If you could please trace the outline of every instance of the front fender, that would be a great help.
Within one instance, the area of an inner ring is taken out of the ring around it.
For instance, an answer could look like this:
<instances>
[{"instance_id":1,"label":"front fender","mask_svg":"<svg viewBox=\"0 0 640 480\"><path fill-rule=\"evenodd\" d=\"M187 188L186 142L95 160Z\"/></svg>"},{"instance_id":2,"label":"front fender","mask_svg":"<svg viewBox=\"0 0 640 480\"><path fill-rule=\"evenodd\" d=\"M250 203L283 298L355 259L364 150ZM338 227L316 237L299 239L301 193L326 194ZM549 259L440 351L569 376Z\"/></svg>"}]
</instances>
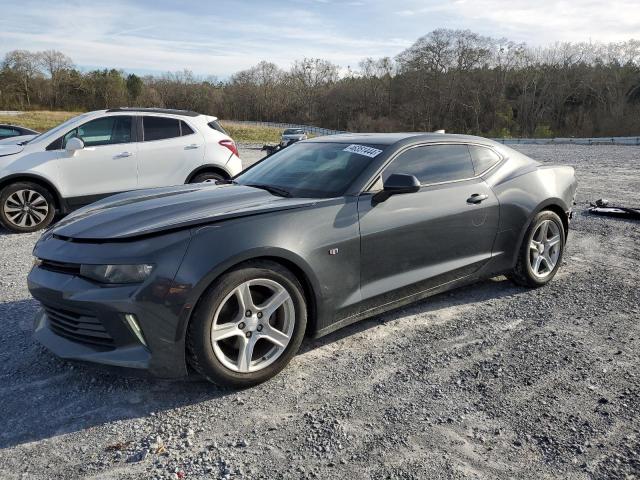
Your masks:
<instances>
[{"instance_id":1,"label":"front fender","mask_svg":"<svg viewBox=\"0 0 640 480\"><path fill-rule=\"evenodd\" d=\"M176 335L183 336L193 309L207 288L226 271L245 261L260 258L268 258L280 261L297 275L304 276L302 282L307 289L313 309L312 328L324 328L360 299L360 247L356 205L353 199L340 199L324 203L316 208L275 212L271 214L234 219L193 229L191 243L176 277L168 299L180 319L180 327ZM335 250L339 255L329 254Z\"/></svg>"},{"instance_id":2,"label":"front fender","mask_svg":"<svg viewBox=\"0 0 640 480\"><path fill-rule=\"evenodd\" d=\"M186 334L187 326L193 311L199 300L208 288L222 275L236 266L244 262L261 258L268 258L284 264L292 264L303 273L310 287L310 293L314 296L313 301L316 306L322 303L320 295L321 289L317 278L309 264L293 252L279 248L269 247L256 248L240 252L218 263L198 280L197 278L202 272L192 270L188 268L180 270L174 282L174 288L167 301L178 306L181 310L179 314L179 326L176 332L177 336L176 340L183 339ZM185 291L186 295L180 295ZM191 281L193 286L189 286ZM183 290L187 285L187 289Z\"/></svg>"}]
</instances>

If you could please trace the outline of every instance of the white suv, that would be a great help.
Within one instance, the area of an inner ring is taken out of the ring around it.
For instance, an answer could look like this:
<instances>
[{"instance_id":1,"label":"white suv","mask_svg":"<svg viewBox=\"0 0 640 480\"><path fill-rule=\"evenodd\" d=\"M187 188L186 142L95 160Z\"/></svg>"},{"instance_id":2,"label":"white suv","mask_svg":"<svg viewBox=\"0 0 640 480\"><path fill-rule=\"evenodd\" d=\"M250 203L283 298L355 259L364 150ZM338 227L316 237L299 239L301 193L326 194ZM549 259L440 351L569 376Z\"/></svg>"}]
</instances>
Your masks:
<instances>
[{"instance_id":1,"label":"white suv","mask_svg":"<svg viewBox=\"0 0 640 480\"><path fill-rule=\"evenodd\" d=\"M0 223L9 230L15 232L30 232L46 227L52 220L56 211L62 214L112 194L132 190L232 178L242 170L236 145L219 124L216 118L192 112L176 110L129 108L119 108L82 114L30 140L12 145L0 145Z\"/></svg>"}]
</instances>

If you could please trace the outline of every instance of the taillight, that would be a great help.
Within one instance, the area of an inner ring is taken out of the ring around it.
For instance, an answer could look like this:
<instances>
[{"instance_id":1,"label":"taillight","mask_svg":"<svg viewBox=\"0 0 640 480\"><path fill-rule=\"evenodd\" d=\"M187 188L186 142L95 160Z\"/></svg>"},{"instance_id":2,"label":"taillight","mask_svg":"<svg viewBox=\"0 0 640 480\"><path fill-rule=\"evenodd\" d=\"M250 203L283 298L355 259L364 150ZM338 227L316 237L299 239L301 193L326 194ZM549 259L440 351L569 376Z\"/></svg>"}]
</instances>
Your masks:
<instances>
[{"instance_id":1,"label":"taillight","mask_svg":"<svg viewBox=\"0 0 640 480\"><path fill-rule=\"evenodd\" d=\"M235 155L239 157L239 153L236 145L234 141L230 140L223 140L219 141L219 144L227 148Z\"/></svg>"}]
</instances>

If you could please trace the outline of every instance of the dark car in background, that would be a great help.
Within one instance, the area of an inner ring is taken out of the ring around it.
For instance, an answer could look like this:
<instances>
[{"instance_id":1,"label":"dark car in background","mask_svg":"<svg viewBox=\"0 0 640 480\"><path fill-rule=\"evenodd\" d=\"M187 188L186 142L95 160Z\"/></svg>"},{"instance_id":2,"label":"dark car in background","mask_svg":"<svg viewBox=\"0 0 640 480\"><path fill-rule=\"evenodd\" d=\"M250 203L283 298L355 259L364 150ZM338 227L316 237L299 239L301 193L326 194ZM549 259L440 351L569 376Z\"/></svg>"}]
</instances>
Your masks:
<instances>
[{"instance_id":1,"label":"dark car in background","mask_svg":"<svg viewBox=\"0 0 640 480\"><path fill-rule=\"evenodd\" d=\"M24 127L15 125L7 124L0 124L0 142L7 139L11 138L20 137L25 137L25 139L33 138L32 136L38 135L40 132Z\"/></svg>"},{"instance_id":2,"label":"dark car in background","mask_svg":"<svg viewBox=\"0 0 640 480\"><path fill-rule=\"evenodd\" d=\"M297 351L305 335L321 336L361 319L457 287L503 273L520 285L537 288L548 283L560 268L576 189L574 169L566 166L545 166L503 145L479 137L436 134L344 134L299 142L256 164L224 184L197 184L125 193L101 201L73 213L45 233L34 248L36 262L27 279L30 292L43 305L35 321L35 337L60 357L147 369L165 378L186 375L189 365L213 382L242 387L264 381L283 369Z\"/></svg>"}]
</instances>

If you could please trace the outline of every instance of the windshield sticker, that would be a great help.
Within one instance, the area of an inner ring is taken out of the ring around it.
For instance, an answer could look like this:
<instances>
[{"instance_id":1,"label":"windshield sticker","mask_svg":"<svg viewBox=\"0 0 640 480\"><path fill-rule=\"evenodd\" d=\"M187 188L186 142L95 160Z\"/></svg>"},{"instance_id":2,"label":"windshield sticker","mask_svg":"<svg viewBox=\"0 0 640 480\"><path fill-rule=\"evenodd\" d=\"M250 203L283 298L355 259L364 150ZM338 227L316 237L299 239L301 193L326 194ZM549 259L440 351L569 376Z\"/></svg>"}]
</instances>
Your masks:
<instances>
[{"instance_id":1,"label":"windshield sticker","mask_svg":"<svg viewBox=\"0 0 640 480\"><path fill-rule=\"evenodd\" d=\"M382 153L382 150L367 146L355 144L352 144L345 148L344 151L358 154L373 158Z\"/></svg>"}]
</instances>

